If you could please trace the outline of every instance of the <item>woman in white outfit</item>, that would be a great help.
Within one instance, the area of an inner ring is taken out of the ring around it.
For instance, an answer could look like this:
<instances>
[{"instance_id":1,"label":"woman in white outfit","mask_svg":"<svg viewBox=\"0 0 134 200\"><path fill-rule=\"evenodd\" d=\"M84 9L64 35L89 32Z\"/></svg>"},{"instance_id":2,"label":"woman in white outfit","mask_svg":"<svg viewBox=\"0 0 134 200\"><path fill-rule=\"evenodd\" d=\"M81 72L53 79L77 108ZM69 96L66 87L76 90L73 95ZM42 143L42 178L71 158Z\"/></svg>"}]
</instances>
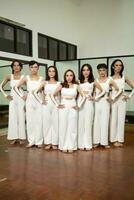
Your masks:
<instances>
[{"instance_id":1,"label":"woman in white outfit","mask_svg":"<svg viewBox=\"0 0 134 200\"><path fill-rule=\"evenodd\" d=\"M121 95L112 103L111 107L111 111L110 130L110 142L111 142L116 146L118 147L123 146L124 140L124 127L125 121L126 107L126 103L127 99L131 98L131 97L134 93L134 85L128 78L128 77L123 75L124 67L123 62L119 59L115 59L111 65L111 75L112 79L122 91ZM125 87L125 83L126 83L133 89L131 93L128 96L124 94ZM113 96L117 93L116 92L113 88L112 92L112 96Z\"/></svg>"},{"instance_id":2,"label":"woman in white outfit","mask_svg":"<svg viewBox=\"0 0 134 200\"><path fill-rule=\"evenodd\" d=\"M21 74L22 67L22 63L20 61L16 60L12 62L11 66L12 70L12 74L6 77L5 78L3 81L0 86L1 91L5 97L6 98L9 100L9 112L8 131L8 137L7 135L8 140L11 140L11 144L15 144L19 139L20 144L22 144L24 143L26 138L25 127L25 112L24 110L25 102L19 97L18 96L13 89L13 88L23 77ZM9 81L10 83L11 90L10 95L8 95L6 94L3 88ZM23 94L23 91L22 92Z\"/></svg>"},{"instance_id":3,"label":"woman in white outfit","mask_svg":"<svg viewBox=\"0 0 134 200\"><path fill-rule=\"evenodd\" d=\"M35 98L41 103L43 103L43 133L44 139L45 149L51 149L49 148L56 149L58 148L58 142L59 138L58 133L59 132L58 127L59 120L58 117L58 109L53 102L51 98L51 94L53 94L58 86L59 86L60 82L58 82L58 75L57 68L54 66L50 66L47 68L46 77L46 81L43 81L38 89L34 91ZM42 90L44 90L44 94L45 98L44 97L44 102L40 100L37 96L37 93ZM55 96L57 102L58 101L59 101L58 95Z\"/></svg>"},{"instance_id":4,"label":"woman in white outfit","mask_svg":"<svg viewBox=\"0 0 134 200\"><path fill-rule=\"evenodd\" d=\"M81 67L80 78L80 88L83 92L86 98L84 102L79 111L78 128L78 148L81 150L91 150L92 148L92 131L94 112L93 92L96 86L101 92L103 91L100 85L95 81L94 82L94 78L91 65L87 64L85 64ZM81 96L79 95L78 102L81 98Z\"/></svg>"},{"instance_id":5,"label":"woman in white outfit","mask_svg":"<svg viewBox=\"0 0 134 200\"><path fill-rule=\"evenodd\" d=\"M36 61L30 61L29 64L30 75L29 75L22 79L18 85L15 88L16 93L24 100L26 100L26 111L27 129L27 135L29 144L27 146L28 148L34 146L35 144L38 148L42 147L43 140L42 127L42 106L34 97L32 93L36 88L38 88L43 80L43 78L38 75L39 65ZM27 90L28 92L27 97L23 95L19 89L22 85L26 85L27 86Z\"/></svg>"},{"instance_id":6,"label":"woman in white outfit","mask_svg":"<svg viewBox=\"0 0 134 200\"><path fill-rule=\"evenodd\" d=\"M57 93L57 92L61 91L61 103L60 105L56 102L54 98L53 99L54 103L55 101L56 106L60 108L59 113L59 149L64 152L68 152L71 153L75 150L77 150L77 106L76 102L77 92L80 92L80 89L76 82L74 72L70 69L66 71L64 75L64 82L57 88L55 94L54 92L54 97ZM80 107L81 105L79 104L78 106Z\"/></svg>"},{"instance_id":7,"label":"woman in white outfit","mask_svg":"<svg viewBox=\"0 0 134 200\"><path fill-rule=\"evenodd\" d=\"M98 147L100 145L104 146L106 148L110 148L110 146L108 144L108 133L109 121L110 109L110 105L109 101L110 99L109 94L111 86L112 87L114 87L117 92L116 96L113 98L117 98L117 97L120 93L120 91L114 81L107 77L107 65L104 63L102 63L98 65L97 68L99 74L99 78L95 80L101 85L101 86L105 91L105 95L95 102L95 111L94 126L93 139L94 147ZM98 89L96 89L95 94L96 92L96 97L98 94Z\"/></svg>"}]
</instances>

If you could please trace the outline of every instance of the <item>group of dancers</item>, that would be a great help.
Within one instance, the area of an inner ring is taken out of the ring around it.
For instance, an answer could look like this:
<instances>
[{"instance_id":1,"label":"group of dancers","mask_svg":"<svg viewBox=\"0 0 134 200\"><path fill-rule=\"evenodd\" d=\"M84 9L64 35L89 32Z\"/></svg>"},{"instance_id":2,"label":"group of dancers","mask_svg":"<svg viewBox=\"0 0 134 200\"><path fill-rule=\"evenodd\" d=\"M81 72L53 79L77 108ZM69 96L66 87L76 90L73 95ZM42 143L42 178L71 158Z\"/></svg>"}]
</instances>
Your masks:
<instances>
[{"instance_id":1,"label":"group of dancers","mask_svg":"<svg viewBox=\"0 0 134 200\"><path fill-rule=\"evenodd\" d=\"M102 145L105 148L110 148L110 143L117 147L123 146L124 140L124 130L126 107L126 101L132 97L134 93L134 83L129 80L127 76L123 75L124 67L123 62L119 59L115 59L111 65L111 76L107 77L108 67L104 62L97 65L98 77L96 80L94 77L92 67L88 64L84 64L81 68L79 80L77 82L73 70L69 69L64 73L64 80L61 82L58 81L58 72L56 66L48 66L46 74L46 80L38 74L39 66L38 62L34 61L29 61L29 75L25 76L21 75L21 71L23 67L21 62L17 60L14 60L11 65L12 70L12 74L5 77L0 86L0 89L3 94L9 101L8 139L11 140L11 144L18 142L23 145L26 140L28 141L27 148L35 146L39 148L45 147L45 149L58 149L62 151L71 153L78 149L87 151ZM4 86L10 81L11 91L9 96L5 93ZM132 89L129 95L125 94L125 83L127 83ZM27 92L22 89L25 84Z\"/></svg>"}]
</instances>

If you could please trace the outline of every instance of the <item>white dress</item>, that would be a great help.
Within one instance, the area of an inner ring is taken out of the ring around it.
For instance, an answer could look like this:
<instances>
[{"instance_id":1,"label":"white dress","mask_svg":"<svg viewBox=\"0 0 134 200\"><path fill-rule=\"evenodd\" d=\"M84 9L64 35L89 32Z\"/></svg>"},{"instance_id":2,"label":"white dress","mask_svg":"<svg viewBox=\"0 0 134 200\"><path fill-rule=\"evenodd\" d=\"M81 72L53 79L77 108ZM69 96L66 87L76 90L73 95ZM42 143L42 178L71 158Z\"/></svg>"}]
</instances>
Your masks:
<instances>
[{"instance_id":1,"label":"white dress","mask_svg":"<svg viewBox=\"0 0 134 200\"><path fill-rule=\"evenodd\" d=\"M99 100L95 102L95 113L94 122L93 139L93 143L95 144L108 145L108 131L109 123L110 107L110 103L106 100L107 98L108 92L109 94L110 87L109 82L110 84L110 78L108 78L105 83L99 82L98 78L97 81L100 85L101 85L102 89L106 91L106 92L105 96L100 98ZM97 88L96 90L96 94L97 96L99 91Z\"/></svg>"},{"instance_id":2,"label":"white dress","mask_svg":"<svg viewBox=\"0 0 134 200\"><path fill-rule=\"evenodd\" d=\"M58 135L59 129L58 131L59 126L58 125L59 121L58 116L59 118L58 109L55 105L51 99L50 94L53 94L56 89L60 83L58 82L55 84L49 84L47 81L46 84L44 88L45 98L46 103L47 101L47 105L43 105L43 126L44 144L48 145L46 144L58 145L59 136ZM56 101L58 101L58 97L56 95Z\"/></svg>"},{"instance_id":3,"label":"white dress","mask_svg":"<svg viewBox=\"0 0 134 200\"><path fill-rule=\"evenodd\" d=\"M121 95L112 103L111 107L111 111L110 128L110 142L119 142L123 143L124 141L124 128L125 122L126 106L126 101L123 101L123 96ZM118 79L112 79L117 85L120 88L118 89L122 89L124 93L125 84L125 80L124 75L122 78ZM116 93L115 89L113 87L111 95L114 96Z\"/></svg>"},{"instance_id":4,"label":"white dress","mask_svg":"<svg viewBox=\"0 0 134 200\"><path fill-rule=\"evenodd\" d=\"M25 76L20 76L22 77L18 80L15 80L13 74L11 74L11 78L10 82L11 92L10 94L13 98L14 99L9 102L9 113L8 130L8 134L7 138L10 140L19 139L26 139L25 126L25 113L24 109L25 103L16 93L13 88L17 83L18 85L19 81ZM23 91L22 92L23 94Z\"/></svg>"},{"instance_id":5,"label":"white dress","mask_svg":"<svg viewBox=\"0 0 134 200\"><path fill-rule=\"evenodd\" d=\"M79 111L78 130L78 148L92 148L92 131L93 121L94 109L94 105L93 101L89 100L86 98L85 102L84 102ZM94 82L92 83L87 82L85 83L80 84L80 87L83 92L86 92L86 95L91 96L92 96L94 86Z\"/></svg>"},{"instance_id":6,"label":"white dress","mask_svg":"<svg viewBox=\"0 0 134 200\"><path fill-rule=\"evenodd\" d=\"M30 80L30 78L31 77L27 76L27 89L28 93L26 103L26 111L27 129L27 133L29 145L41 145L43 142L42 125L42 106L35 98L32 93L33 90L37 89L40 85L42 81L43 78L41 77L37 80Z\"/></svg>"},{"instance_id":7,"label":"white dress","mask_svg":"<svg viewBox=\"0 0 134 200\"><path fill-rule=\"evenodd\" d=\"M76 83L75 85L74 83L73 88L62 88L61 93L61 104L64 104L65 106L65 108L59 110L59 149L62 150L76 150L77 148L77 111L73 108L71 107L76 106L77 86Z\"/></svg>"}]
</instances>

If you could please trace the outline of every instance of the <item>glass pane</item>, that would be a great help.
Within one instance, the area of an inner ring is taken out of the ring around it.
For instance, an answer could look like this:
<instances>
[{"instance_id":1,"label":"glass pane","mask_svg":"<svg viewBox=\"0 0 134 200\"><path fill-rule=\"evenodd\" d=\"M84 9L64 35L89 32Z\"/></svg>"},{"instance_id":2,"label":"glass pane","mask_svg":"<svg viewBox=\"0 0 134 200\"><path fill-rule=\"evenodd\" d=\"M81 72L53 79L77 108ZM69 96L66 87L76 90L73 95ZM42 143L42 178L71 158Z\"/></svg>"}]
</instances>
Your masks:
<instances>
[{"instance_id":1,"label":"glass pane","mask_svg":"<svg viewBox=\"0 0 134 200\"><path fill-rule=\"evenodd\" d=\"M17 30L17 53L25 55L30 55L30 33L26 31L18 29Z\"/></svg>"},{"instance_id":2,"label":"glass pane","mask_svg":"<svg viewBox=\"0 0 134 200\"><path fill-rule=\"evenodd\" d=\"M78 79L78 61L65 61L61 62L56 62L56 66L58 70L59 80L59 81L63 81L64 77L63 79L64 73L65 71L69 69L72 69L74 71L76 78L77 81Z\"/></svg>"},{"instance_id":3,"label":"glass pane","mask_svg":"<svg viewBox=\"0 0 134 200\"><path fill-rule=\"evenodd\" d=\"M11 65L11 62L9 61L0 60L0 84L6 76L11 74L12 72L10 65ZM8 105L9 103L9 102L1 93L0 91L0 105ZM4 88L6 91L7 89L6 94L10 94L10 85L8 82L7 84Z\"/></svg>"},{"instance_id":4,"label":"glass pane","mask_svg":"<svg viewBox=\"0 0 134 200\"><path fill-rule=\"evenodd\" d=\"M47 38L43 36L38 35L38 54L39 58L43 58L47 59L48 57L48 53L47 42Z\"/></svg>"},{"instance_id":5,"label":"glass pane","mask_svg":"<svg viewBox=\"0 0 134 200\"><path fill-rule=\"evenodd\" d=\"M80 62L80 66L81 68L83 64L90 64L91 65L93 70L94 78L97 78L98 76L97 70L97 66L99 63L103 63L107 64L107 59L89 59L85 60L81 60Z\"/></svg>"},{"instance_id":6,"label":"glass pane","mask_svg":"<svg viewBox=\"0 0 134 200\"><path fill-rule=\"evenodd\" d=\"M52 60L57 60L58 58L58 42L57 41L53 39L49 39L49 59Z\"/></svg>"},{"instance_id":7,"label":"glass pane","mask_svg":"<svg viewBox=\"0 0 134 200\"><path fill-rule=\"evenodd\" d=\"M67 58L67 44L62 42L60 42L59 45L59 60L66 60Z\"/></svg>"},{"instance_id":8,"label":"glass pane","mask_svg":"<svg viewBox=\"0 0 134 200\"><path fill-rule=\"evenodd\" d=\"M68 58L69 60L74 59L76 59L76 47L72 45L68 45Z\"/></svg>"},{"instance_id":9,"label":"glass pane","mask_svg":"<svg viewBox=\"0 0 134 200\"><path fill-rule=\"evenodd\" d=\"M5 25L0 23L0 49L1 51L12 52L10 53L14 52L14 28L10 27L12 26Z\"/></svg>"}]
</instances>

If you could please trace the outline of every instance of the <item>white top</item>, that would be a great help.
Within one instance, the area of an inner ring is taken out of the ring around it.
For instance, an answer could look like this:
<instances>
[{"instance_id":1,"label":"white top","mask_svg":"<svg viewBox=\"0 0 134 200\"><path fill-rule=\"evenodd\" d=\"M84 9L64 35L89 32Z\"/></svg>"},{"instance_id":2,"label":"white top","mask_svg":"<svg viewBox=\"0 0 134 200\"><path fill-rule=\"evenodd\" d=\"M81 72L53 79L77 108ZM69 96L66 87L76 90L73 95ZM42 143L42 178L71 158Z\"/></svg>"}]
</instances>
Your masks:
<instances>
[{"instance_id":1,"label":"white top","mask_svg":"<svg viewBox=\"0 0 134 200\"><path fill-rule=\"evenodd\" d=\"M99 79L97 79L95 80L99 83L103 90L105 90L106 93L109 93L110 87L110 83L109 85L110 81L110 78L106 78L108 79L104 82L100 82ZM97 87L96 90L96 95L99 95L100 91Z\"/></svg>"},{"instance_id":2,"label":"white top","mask_svg":"<svg viewBox=\"0 0 134 200\"><path fill-rule=\"evenodd\" d=\"M44 88L44 93L46 94L50 94L54 93L54 92L60 83L61 82L56 82L55 84L51 84L47 82L46 83L46 84Z\"/></svg>"},{"instance_id":3,"label":"white top","mask_svg":"<svg viewBox=\"0 0 134 200\"><path fill-rule=\"evenodd\" d=\"M113 79L111 76L111 79L115 82L119 89L123 91L124 93L125 87L125 78L123 75L122 77L118 79ZM116 96L117 92L115 89L115 88L112 87L112 90L111 95L114 97L115 94Z\"/></svg>"},{"instance_id":4,"label":"white top","mask_svg":"<svg viewBox=\"0 0 134 200\"><path fill-rule=\"evenodd\" d=\"M124 92L125 86L125 77L123 75L121 78L117 79L113 79L113 77L110 78L117 84L118 88L123 90ZM113 89L114 89L114 88L113 87Z\"/></svg>"},{"instance_id":5,"label":"white top","mask_svg":"<svg viewBox=\"0 0 134 200\"><path fill-rule=\"evenodd\" d=\"M15 96L13 95L17 96L15 91L14 91L13 87L17 85L24 76L25 75L21 75L20 79L16 80L15 81L14 76L15 75L11 74L10 84L11 90L11 96ZM23 92L23 91L24 90L20 91Z\"/></svg>"},{"instance_id":6,"label":"white top","mask_svg":"<svg viewBox=\"0 0 134 200\"><path fill-rule=\"evenodd\" d=\"M11 74L10 85L11 89L12 88L17 84L21 81L20 80L25 76L23 75L21 75L20 79L16 80L15 81L14 76L15 75Z\"/></svg>"},{"instance_id":7,"label":"white top","mask_svg":"<svg viewBox=\"0 0 134 200\"><path fill-rule=\"evenodd\" d=\"M75 83L72 88L62 88L61 92L61 96L64 97L68 96L74 98L76 98L77 94L77 86Z\"/></svg>"},{"instance_id":8,"label":"white top","mask_svg":"<svg viewBox=\"0 0 134 200\"><path fill-rule=\"evenodd\" d=\"M44 78L40 76L38 80L30 80L30 76L27 76L27 90L29 93L33 93L31 92L36 89L40 86L40 84L43 79Z\"/></svg>"},{"instance_id":9,"label":"white top","mask_svg":"<svg viewBox=\"0 0 134 200\"><path fill-rule=\"evenodd\" d=\"M84 82L86 83L82 83L80 84L80 88L83 92L87 92L87 95L91 96L93 91L94 86L94 82L90 83L88 82Z\"/></svg>"}]
</instances>

